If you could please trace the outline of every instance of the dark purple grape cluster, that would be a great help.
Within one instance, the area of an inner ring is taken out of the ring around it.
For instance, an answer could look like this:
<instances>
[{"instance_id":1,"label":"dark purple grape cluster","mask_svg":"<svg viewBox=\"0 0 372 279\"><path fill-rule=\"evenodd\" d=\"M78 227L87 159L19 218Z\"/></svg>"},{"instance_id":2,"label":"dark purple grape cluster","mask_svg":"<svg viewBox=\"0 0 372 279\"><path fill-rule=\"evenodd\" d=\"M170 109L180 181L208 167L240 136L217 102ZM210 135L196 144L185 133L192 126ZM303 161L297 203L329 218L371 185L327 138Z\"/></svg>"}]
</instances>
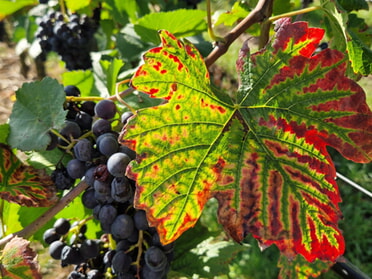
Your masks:
<instances>
[{"instance_id":1,"label":"dark purple grape cluster","mask_svg":"<svg viewBox=\"0 0 372 279\"><path fill-rule=\"evenodd\" d=\"M69 16L65 16L59 12L53 11L40 18L39 27L36 33L36 37L40 40L40 44L42 51L42 56L45 60L47 52L53 51L59 54L66 65L67 70L88 69L92 67L90 53L93 49L95 44L94 35L98 28L95 20L85 15L73 14Z\"/></svg>"},{"instance_id":2,"label":"dark purple grape cluster","mask_svg":"<svg viewBox=\"0 0 372 279\"><path fill-rule=\"evenodd\" d=\"M55 259L60 259L63 266L72 264L77 266L68 278L105 278L96 276L104 275L113 278L165 278L173 255L173 244L162 246L157 231L148 224L145 212L134 208L133 203L135 188L135 182L126 176L126 170L128 165L136 156L135 152L127 147L118 144L118 132L133 114L127 111L115 118L118 113L118 109L113 101L105 99L96 103L87 101L83 102L68 101L64 104L67 113L65 126L58 132L60 136L51 141L49 149L53 147L52 143L69 153L73 154L72 159L64 166L60 164L51 175L58 189L64 190L72 187L77 179L83 179L89 186L82 195L82 203L85 208L92 210L93 217L99 221L103 235L100 240L94 240L96 245L92 254L94 258L88 258L84 255L86 246L91 246L84 237L78 235L74 237L73 245L64 245L61 239L66 231L56 233L50 232L53 243L46 237L45 242L50 243L51 256ZM74 86L65 86L66 96L80 97L80 90Z\"/></svg>"}]
</instances>

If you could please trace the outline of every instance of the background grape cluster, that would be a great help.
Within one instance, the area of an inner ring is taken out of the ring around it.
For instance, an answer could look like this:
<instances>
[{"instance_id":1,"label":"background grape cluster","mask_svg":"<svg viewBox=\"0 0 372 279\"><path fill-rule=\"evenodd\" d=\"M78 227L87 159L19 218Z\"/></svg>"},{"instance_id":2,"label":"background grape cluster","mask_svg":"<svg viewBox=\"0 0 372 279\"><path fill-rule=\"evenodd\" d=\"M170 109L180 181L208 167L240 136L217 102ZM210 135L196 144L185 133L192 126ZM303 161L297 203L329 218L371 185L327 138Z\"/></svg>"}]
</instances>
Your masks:
<instances>
[{"instance_id":1,"label":"background grape cluster","mask_svg":"<svg viewBox=\"0 0 372 279\"><path fill-rule=\"evenodd\" d=\"M118 134L115 130L120 129L133 114L126 110L119 116L115 102L108 99L104 99L96 103L92 101L78 102L66 101L64 107L67 112L65 124L60 131L50 133L51 141L47 149L59 148L73 155L66 165L59 163L51 174L56 186L60 191L70 189L75 183L77 179L84 179L89 186L82 196L82 203L88 210L92 210L92 217L99 221L102 231L101 239L87 239L85 235L88 220L81 220L70 225L70 220L58 219L52 228L45 231L44 240L49 246L50 257L60 260L62 266L75 265L75 269L67 278L102 278L112 276L112 278L152 278L165 278L173 256L173 243L163 246L160 241L156 230L148 225L145 212L134 208L133 203L135 188L135 182L124 175L128 164L136 155L134 151L118 143ZM80 90L74 86L66 86L64 90L67 96L80 97Z\"/></svg>"},{"instance_id":2,"label":"background grape cluster","mask_svg":"<svg viewBox=\"0 0 372 279\"><path fill-rule=\"evenodd\" d=\"M97 20L95 19L99 18L99 9L96 9L92 19L85 15L74 14L68 15L64 15L60 12L56 11L51 11L39 19L39 28L36 33L36 38L38 38L42 51L41 58L46 59L46 54L52 51L58 53L66 64L67 70L88 69L92 67L90 53L95 47L94 35L98 28Z\"/></svg>"}]
</instances>

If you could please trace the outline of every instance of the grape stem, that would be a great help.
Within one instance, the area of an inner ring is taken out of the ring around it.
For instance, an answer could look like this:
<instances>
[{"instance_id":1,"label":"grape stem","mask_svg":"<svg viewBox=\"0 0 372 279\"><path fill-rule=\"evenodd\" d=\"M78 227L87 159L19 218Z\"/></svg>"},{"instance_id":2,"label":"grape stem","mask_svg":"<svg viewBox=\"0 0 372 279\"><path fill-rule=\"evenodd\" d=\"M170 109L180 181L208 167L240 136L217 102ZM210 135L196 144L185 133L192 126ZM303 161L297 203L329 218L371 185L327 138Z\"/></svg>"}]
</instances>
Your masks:
<instances>
[{"instance_id":1,"label":"grape stem","mask_svg":"<svg viewBox=\"0 0 372 279\"><path fill-rule=\"evenodd\" d=\"M255 8L238 24L220 41L212 51L205 59L205 63L208 68L213 64L214 64L217 59L226 53L232 43L243 33L251 26L256 23L264 23L263 26L269 26L271 22L284 17L289 17L306 13L314 11L322 8L319 6L310 7L302 9L297 11L286 13L279 15L270 17L272 10L273 0L259 0ZM268 33L266 30L263 34L263 36ZM264 37L263 41L267 40Z\"/></svg>"},{"instance_id":2,"label":"grape stem","mask_svg":"<svg viewBox=\"0 0 372 279\"><path fill-rule=\"evenodd\" d=\"M0 248L2 247L13 238L16 236L21 237L26 239L33 235L37 231L41 228L59 212L80 194L90 186L83 180L78 183L78 185L71 190L64 196L53 206L51 207L37 219L23 229L17 232L8 235L1 239L0 240Z\"/></svg>"}]
</instances>

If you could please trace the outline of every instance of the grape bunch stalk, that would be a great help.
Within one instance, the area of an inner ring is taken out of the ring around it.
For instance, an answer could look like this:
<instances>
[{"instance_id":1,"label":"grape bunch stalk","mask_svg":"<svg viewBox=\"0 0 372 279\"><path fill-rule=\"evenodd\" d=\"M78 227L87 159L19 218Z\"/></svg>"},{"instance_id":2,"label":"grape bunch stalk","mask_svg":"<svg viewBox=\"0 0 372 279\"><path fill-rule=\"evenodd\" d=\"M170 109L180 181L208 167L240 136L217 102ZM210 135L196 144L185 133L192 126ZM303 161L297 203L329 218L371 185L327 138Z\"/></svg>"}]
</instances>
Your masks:
<instances>
[{"instance_id":1,"label":"grape bunch stalk","mask_svg":"<svg viewBox=\"0 0 372 279\"><path fill-rule=\"evenodd\" d=\"M135 188L135 182L126 176L126 169L131 160L135 159L136 155L134 151L118 143L118 132L134 113L125 110L118 118L119 113L116 105L112 100L103 99L98 102L90 101L70 101L71 98L80 99L80 90L75 86L66 86L64 90L67 98L64 107L67 112L64 126L61 130L50 132L51 141L47 149L59 148L71 156L66 165L59 162L52 174L52 178L57 188L62 191L70 189L78 179L84 179L89 186L81 196L82 203L87 210L91 210L92 216L86 220L79 220L71 225L72 220L58 219L54 225L44 233L44 242L49 245L50 256L54 259L60 260L62 266L75 265L74 271L70 273L69 278L155 278L159 279L166 278L173 255L174 243L163 246L155 228L149 226L146 217L145 211L135 209L133 204ZM90 239L86 238L87 223L92 219L98 221L103 232L99 239Z\"/></svg>"}]
</instances>

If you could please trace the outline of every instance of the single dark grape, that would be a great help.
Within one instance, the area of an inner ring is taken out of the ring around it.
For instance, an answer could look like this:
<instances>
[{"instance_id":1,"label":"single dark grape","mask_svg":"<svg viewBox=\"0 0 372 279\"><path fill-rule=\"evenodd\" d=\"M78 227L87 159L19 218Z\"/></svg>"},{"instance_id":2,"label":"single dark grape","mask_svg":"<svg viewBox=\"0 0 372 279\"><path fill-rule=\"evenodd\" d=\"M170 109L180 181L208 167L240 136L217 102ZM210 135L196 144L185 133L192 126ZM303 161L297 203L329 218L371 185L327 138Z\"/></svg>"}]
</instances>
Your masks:
<instances>
[{"instance_id":1,"label":"single dark grape","mask_svg":"<svg viewBox=\"0 0 372 279\"><path fill-rule=\"evenodd\" d=\"M133 191L130 183L128 179L124 176L125 177L116 177L112 180L111 185L111 196L115 201L123 203L129 200L133 197Z\"/></svg>"},{"instance_id":2,"label":"single dark grape","mask_svg":"<svg viewBox=\"0 0 372 279\"><path fill-rule=\"evenodd\" d=\"M65 123L64 127L60 130L60 134L68 140L71 138L75 139L81 136L81 130L79 126L76 122L70 121L65 121Z\"/></svg>"},{"instance_id":3,"label":"single dark grape","mask_svg":"<svg viewBox=\"0 0 372 279\"><path fill-rule=\"evenodd\" d=\"M80 161L90 161L92 158L92 153L93 147L91 141L85 138L80 140L75 144L75 145L73 149L74 151L75 157Z\"/></svg>"},{"instance_id":4,"label":"single dark grape","mask_svg":"<svg viewBox=\"0 0 372 279\"><path fill-rule=\"evenodd\" d=\"M133 217L135 225L138 230L147 230L149 227L148 222L146 216L146 212L143 210L137 210L134 215Z\"/></svg>"},{"instance_id":5,"label":"single dark grape","mask_svg":"<svg viewBox=\"0 0 372 279\"><path fill-rule=\"evenodd\" d=\"M86 101L82 103L80 107L80 110L92 116L94 116L95 115L94 108L96 104L94 101Z\"/></svg>"},{"instance_id":6,"label":"single dark grape","mask_svg":"<svg viewBox=\"0 0 372 279\"><path fill-rule=\"evenodd\" d=\"M100 210L102 207L102 205L98 203L93 209L92 214L94 218L98 220L99 218L99 214Z\"/></svg>"},{"instance_id":7,"label":"single dark grape","mask_svg":"<svg viewBox=\"0 0 372 279\"><path fill-rule=\"evenodd\" d=\"M116 106L114 102L110 100L105 99L98 102L95 107L95 113L99 118L106 119L106 120L111 119L115 116L116 110Z\"/></svg>"},{"instance_id":8,"label":"single dark grape","mask_svg":"<svg viewBox=\"0 0 372 279\"><path fill-rule=\"evenodd\" d=\"M82 178L84 175L86 171L85 163L77 159L71 159L67 164L66 168L69 175L71 177L74 179Z\"/></svg>"},{"instance_id":9,"label":"single dark grape","mask_svg":"<svg viewBox=\"0 0 372 279\"><path fill-rule=\"evenodd\" d=\"M129 156L124 153L118 152L110 156L107 162L107 168L109 172L110 173L114 176L119 177L124 177L125 175L126 169L128 165L131 160Z\"/></svg>"},{"instance_id":10,"label":"single dark grape","mask_svg":"<svg viewBox=\"0 0 372 279\"><path fill-rule=\"evenodd\" d=\"M84 192L81 198L83 204L85 208L92 209L98 204L97 200L95 198L95 190L92 188L90 188L85 191Z\"/></svg>"},{"instance_id":11,"label":"single dark grape","mask_svg":"<svg viewBox=\"0 0 372 279\"><path fill-rule=\"evenodd\" d=\"M69 189L74 185L75 181L75 179L69 176L69 175L66 168L64 166L60 165L52 172L51 177L51 178L58 190L64 190Z\"/></svg>"},{"instance_id":12,"label":"single dark grape","mask_svg":"<svg viewBox=\"0 0 372 279\"><path fill-rule=\"evenodd\" d=\"M60 235L56 233L55 228L48 228L43 234L43 239L46 244L50 244L55 241L59 239L60 237Z\"/></svg>"},{"instance_id":13,"label":"single dark grape","mask_svg":"<svg viewBox=\"0 0 372 279\"><path fill-rule=\"evenodd\" d=\"M66 266L72 264L79 264L83 262L84 260L78 249L78 248L66 245L66 246L63 247L61 255L61 262L62 266Z\"/></svg>"},{"instance_id":14,"label":"single dark grape","mask_svg":"<svg viewBox=\"0 0 372 279\"><path fill-rule=\"evenodd\" d=\"M147 265L152 271L159 272L165 270L168 262L165 254L159 247L155 246L151 246L146 250L144 258Z\"/></svg>"},{"instance_id":15,"label":"single dark grape","mask_svg":"<svg viewBox=\"0 0 372 279\"><path fill-rule=\"evenodd\" d=\"M129 118L133 116L133 113L131 111L127 111L123 113L122 112L121 119L122 124L124 124L124 126L127 122Z\"/></svg>"},{"instance_id":16,"label":"single dark grape","mask_svg":"<svg viewBox=\"0 0 372 279\"><path fill-rule=\"evenodd\" d=\"M57 234L62 235L63 235L67 234L71 226L70 222L66 219L64 218L60 218L56 220L53 226Z\"/></svg>"},{"instance_id":17,"label":"single dark grape","mask_svg":"<svg viewBox=\"0 0 372 279\"><path fill-rule=\"evenodd\" d=\"M94 240L88 239L83 241L80 247L80 252L84 259L89 259L98 257L99 255L100 250L98 242Z\"/></svg>"},{"instance_id":18,"label":"single dark grape","mask_svg":"<svg viewBox=\"0 0 372 279\"><path fill-rule=\"evenodd\" d=\"M150 268L147 264L146 264L142 266L141 271L141 277L139 278L154 279L166 279L166 272L165 270L155 271Z\"/></svg>"},{"instance_id":19,"label":"single dark grape","mask_svg":"<svg viewBox=\"0 0 372 279\"><path fill-rule=\"evenodd\" d=\"M99 152L108 157L117 152L119 147L119 142L118 144L117 136L111 133L106 133L99 136L96 141L97 148L99 151Z\"/></svg>"},{"instance_id":20,"label":"single dark grape","mask_svg":"<svg viewBox=\"0 0 372 279\"><path fill-rule=\"evenodd\" d=\"M111 226L111 232L116 239L125 239L129 237L133 232L134 230L134 223L132 217L126 214L119 214L115 219Z\"/></svg>"},{"instance_id":21,"label":"single dark grape","mask_svg":"<svg viewBox=\"0 0 372 279\"><path fill-rule=\"evenodd\" d=\"M114 273L118 274L121 273L125 273L129 271L132 261L131 257L128 255L123 251L117 251L114 256L112 260L112 268L114 272Z\"/></svg>"},{"instance_id":22,"label":"single dark grape","mask_svg":"<svg viewBox=\"0 0 372 279\"><path fill-rule=\"evenodd\" d=\"M93 120L92 116L87 113L81 111L77 113L75 117L75 121L83 131L86 130L90 130L92 125Z\"/></svg>"},{"instance_id":23,"label":"single dark grape","mask_svg":"<svg viewBox=\"0 0 372 279\"><path fill-rule=\"evenodd\" d=\"M52 132L48 132L48 136L49 135L51 140L47 147L46 146L46 150L50 151L51 150L52 150L57 147L58 143L58 137L53 133Z\"/></svg>"},{"instance_id":24,"label":"single dark grape","mask_svg":"<svg viewBox=\"0 0 372 279\"><path fill-rule=\"evenodd\" d=\"M94 186L94 184L95 176L94 178L96 166L91 166L93 167L88 168L85 173L84 175L84 179L87 184L92 187Z\"/></svg>"},{"instance_id":25,"label":"single dark grape","mask_svg":"<svg viewBox=\"0 0 372 279\"><path fill-rule=\"evenodd\" d=\"M134 160L136 157L136 152L133 150L124 145L120 145L119 150L119 152L127 154L130 158L132 160Z\"/></svg>"},{"instance_id":26,"label":"single dark grape","mask_svg":"<svg viewBox=\"0 0 372 279\"><path fill-rule=\"evenodd\" d=\"M118 241L116 245L116 251L123 250L121 251L126 251L131 247L132 243L126 239L121 239L123 240Z\"/></svg>"},{"instance_id":27,"label":"single dark grape","mask_svg":"<svg viewBox=\"0 0 372 279\"><path fill-rule=\"evenodd\" d=\"M104 194L110 195L111 193L111 181L105 181L95 180L94 183L94 190L99 193Z\"/></svg>"},{"instance_id":28,"label":"single dark grape","mask_svg":"<svg viewBox=\"0 0 372 279\"><path fill-rule=\"evenodd\" d=\"M139 235L138 230L135 226L132 233L127 239L128 241L132 243L137 243L139 239Z\"/></svg>"},{"instance_id":29,"label":"single dark grape","mask_svg":"<svg viewBox=\"0 0 372 279\"><path fill-rule=\"evenodd\" d=\"M112 262L112 260L115 254L116 254L116 250L108 250L104 255L103 259L103 263L106 265L111 266Z\"/></svg>"},{"instance_id":30,"label":"single dark grape","mask_svg":"<svg viewBox=\"0 0 372 279\"><path fill-rule=\"evenodd\" d=\"M117 216L117 210L114 206L110 205L105 205L101 207L98 217L99 221L100 221L101 227L105 232L110 232L111 230L111 225L114 221Z\"/></svg>"},{"instance_id":31,"label":"single dark grape","mask_svg":"<svg viewBox=\"0 0 372 279\"><path fill-rule=\"evenodd\" d=\"M70 272L67 278L68 279L84 279L86 278L85 275L79 272L74 270L75 271Z\"/></svg>"},{"instance_id":32,"label":"single dark grape","mask_svg":"<svg viewBox=\"0 0 372 279\"><path fill-rule=\"evenodd\" d=\"M112 131L111 124L108 120L103 119L99 119L93 123L92 128L93 134L98 137L99 136L105 133Z\"/></svg>"},{"instance_id":33,"label":"single dark grape","mask_svg":"<svg viewBox=\"0 0 372 279\"><path fill-rule=\"evenodd\" d=\"M54 259L59 260L61 259L61 255L63 247L67 244L59 240L55 240L57 241L52 242L49 247L49 252L50 256Z\"/></svg>"}]
</instances>

